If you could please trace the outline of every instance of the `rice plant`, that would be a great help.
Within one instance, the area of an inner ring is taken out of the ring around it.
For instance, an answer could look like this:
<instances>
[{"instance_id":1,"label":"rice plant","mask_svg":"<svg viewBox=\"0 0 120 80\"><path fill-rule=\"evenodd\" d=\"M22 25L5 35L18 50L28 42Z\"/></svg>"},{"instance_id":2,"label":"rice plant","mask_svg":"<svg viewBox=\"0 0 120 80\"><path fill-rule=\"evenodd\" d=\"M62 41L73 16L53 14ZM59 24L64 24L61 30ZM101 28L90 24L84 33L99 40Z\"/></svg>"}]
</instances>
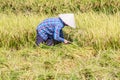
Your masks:
<instances>
[{"instance_id":1,"label":"rice plant","mask_svg":"<svg viewBox=\"0 0 120 80\"><path fill-rule=\"evenodd\" d=\"M108 15L101 13L99 14L92 12L88 13L79 13L75 14L76 21L77 27L76 29L72 30L71 28L67 27L64 28L65 38L69 39L73 41L73 43L77 44L80 47L87 46L92 47L95 49L101 49L105 50L109 48L115 49L119 49L120 47L120 39L119 41L120 35L119 36L120 31L119 27L120 27L119 21L120 21L119 17L119 13L112 15ZM18 15L12 14L7 16L6 14L0 14L1 18L0 25L0 45L1 47L20 48L23 46L34 46L36 34L36 28L39 23L44 19L50 17L50 15L47 16L43 15L24 15L20 14ZM57 16L56 14L55 18Z\"/></svg>"},{"instance_id":2,"label":"rice plant","mask_svg":"<svg viewBox=\"0 0 120 80\"><path fill-rule=\"evenodd\" d=\"M44 0L7 0L0 0L0 80L120 80L120 23L119 0L63 0L54 0L50 1ZM63 28L65 38L73 42L70 44L66 45L62 43L51 47L46 45L42 44L38 47L35 46L36 28L39 23L43 20L49 17L57 17L58 13L74 12L77 26L76 30L69 27L65 26L64 30ZM109 14L113 12L115 14Z\"/></svg>"},{"instance_id":3,"label":"rice plant","mask_svg":"<svg viewBox=\"0 0 120 80\"><path fill-rule=\"evenodd\" d=\"M16 0L0 0L0 12L8 13L11 12L16 14L21 13L25 13L30 14L31 12L33 13L42 14L40 13L49 14L57 14L62 12L66 13L69 12L73 12L75 13L80 11L81 12L88 12L92 10L92 11L99 12L103 12L107 14L113 13L117 13L115 12L120 11L120 0L56 0L58 1L54 0L48 0L50 1L44 0L18 0L20 1Z\"/></svg>"}]
</instances>

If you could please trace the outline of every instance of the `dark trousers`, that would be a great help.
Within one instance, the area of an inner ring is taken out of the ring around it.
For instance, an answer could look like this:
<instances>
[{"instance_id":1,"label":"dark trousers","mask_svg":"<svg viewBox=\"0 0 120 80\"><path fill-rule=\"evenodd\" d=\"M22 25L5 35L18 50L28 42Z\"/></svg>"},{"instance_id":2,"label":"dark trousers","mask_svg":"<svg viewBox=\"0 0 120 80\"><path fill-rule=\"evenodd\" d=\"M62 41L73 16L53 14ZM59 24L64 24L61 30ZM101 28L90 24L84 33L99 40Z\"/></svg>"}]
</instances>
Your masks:
<instances>
[{"instance_id":1,"label":"dark trousers","mask_svg":"<svg viewBox=\"0 0 120 80\"><path fill-rule=\"evenodd\" d=\"M48 35L48 39L46 41L42 39L42 37L38 34L38 30L37 33L36 40L36 44L38 47L40 43L44 43L49 46L53 46L55 41L54 40L52 37L51 39Z\"/></svg>"}]
</instances>

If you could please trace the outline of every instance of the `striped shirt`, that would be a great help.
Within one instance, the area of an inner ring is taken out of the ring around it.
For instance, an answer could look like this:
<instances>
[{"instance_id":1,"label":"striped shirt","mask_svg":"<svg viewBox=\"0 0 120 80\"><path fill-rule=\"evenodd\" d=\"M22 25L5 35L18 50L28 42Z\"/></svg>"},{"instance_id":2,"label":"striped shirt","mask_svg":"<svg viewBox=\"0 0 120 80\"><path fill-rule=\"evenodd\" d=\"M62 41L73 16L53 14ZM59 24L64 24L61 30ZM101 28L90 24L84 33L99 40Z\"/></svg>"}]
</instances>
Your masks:
<instances>
[{"instance_id":1,"label":"striped shirt","mask_svg":"<svg viewBox=\"0 0 120 80\"><path fill-rule=\"evenodd\" d=\"M43 21L43 22L38 25L37 30L39 34L45 41L49 38L53 38L55 40L62 42L64 42L63 31L62 33L62 28L64 28L65 24L63 22L60 18L49 18Z\"/></svg>"}]
</instances>

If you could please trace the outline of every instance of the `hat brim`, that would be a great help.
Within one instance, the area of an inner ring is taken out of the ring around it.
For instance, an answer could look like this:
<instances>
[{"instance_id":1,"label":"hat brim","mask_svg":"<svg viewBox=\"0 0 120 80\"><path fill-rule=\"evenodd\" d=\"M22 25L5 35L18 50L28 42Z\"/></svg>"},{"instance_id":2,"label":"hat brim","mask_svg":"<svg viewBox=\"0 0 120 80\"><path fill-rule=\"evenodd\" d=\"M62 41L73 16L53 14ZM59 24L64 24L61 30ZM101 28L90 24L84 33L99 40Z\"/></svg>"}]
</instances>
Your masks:
<instances>
[{"instance_id":1,"label":"hat brim","mask_svg":"<svg viewBox=\"0 0 120 80\"><path fill-rule=\"evenodd\" d=\"M69 26L73 28L76 28L74 16L74 14L60 14L59 16L62 21Z\"/></svg>"}]
</instances>

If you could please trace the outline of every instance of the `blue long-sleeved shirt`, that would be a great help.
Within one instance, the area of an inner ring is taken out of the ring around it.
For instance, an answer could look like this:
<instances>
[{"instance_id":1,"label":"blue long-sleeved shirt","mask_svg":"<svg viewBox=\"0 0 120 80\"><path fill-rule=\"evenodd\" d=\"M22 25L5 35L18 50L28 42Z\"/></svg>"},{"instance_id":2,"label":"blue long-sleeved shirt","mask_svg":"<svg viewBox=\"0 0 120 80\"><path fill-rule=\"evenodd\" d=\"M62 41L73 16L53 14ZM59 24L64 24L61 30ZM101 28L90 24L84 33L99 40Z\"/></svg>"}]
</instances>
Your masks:
<instances>
[{"instance_id":1,"label":"blue long-sleeved shirt","mask_svg":"<svg viewBox=\"0 0 120 80\"><path fill-rule=\"evenodd\" d=\"M43 21L43 22L38 25L37 30L40 36L45 40L49 39L47 38L50 37L51 37L58 41L63 42L64 42L64 38L63 34L62 29L65 25L60 18L49 18Z\"/></svg>"}]
</instances>

